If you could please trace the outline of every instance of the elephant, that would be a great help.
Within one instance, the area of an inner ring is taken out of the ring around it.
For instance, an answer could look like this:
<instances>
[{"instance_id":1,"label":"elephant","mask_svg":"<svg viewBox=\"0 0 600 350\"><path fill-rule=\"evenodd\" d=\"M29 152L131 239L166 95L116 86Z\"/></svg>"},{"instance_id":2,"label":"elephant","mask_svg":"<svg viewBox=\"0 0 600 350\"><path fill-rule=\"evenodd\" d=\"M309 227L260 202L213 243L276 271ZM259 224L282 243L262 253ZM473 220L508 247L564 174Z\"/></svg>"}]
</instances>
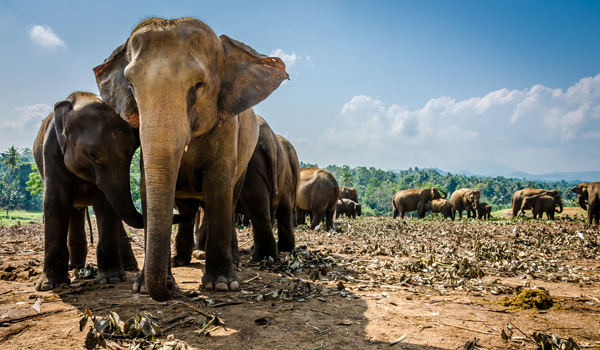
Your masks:
<instances>
[{"instance_id":1,"label":"elephant","mask_svg":"<svg viewBox=\"0 0 600 350\"><path fill-rule=\"evenodd\" d=\"M84 266L87 253L87 244L84 227L85 207L92 205L96 214L99 230L99 241L97 246L98 280L104 283L115 283L126 279L123 265L131 269L137 269L137 264L121 220L136 228L143 228L143 218L134 206L130 191L129 168L137 143L133 130L113 109L94 94L86 92L74 92L63 101L56 103L53 112L43 121L33 146L34 158L44 183L44 227L45 237L43 274L36 284L36 290L50 290L64 283L69 283L68 269Z\"/></svg>"},{"instance_id":2,"label":"elephant","mask_svg":"<svg viewBox=\"0 0 600 350\"><path fill-rule=\"evenodd\" d=\"M355 219L357 215L360 216L361 214L361 205L353 200L346 198L341 198L343 199L338 199L336 209L336 219L343 214L349 218Z\"/></svg>"},{"instance_id":3,"label":"elephant","mask_svg":"<svg viewBox=\"0 0 600 350\"><path fill-rule=\"evenodd\" d=\"M254 245L251 250L253 260L259 261L268 256L276 257L278 251L292 251L295 245L294 235L292 226L300 168L294 148L286 139L275 134L266 121L262 117L258 117L260 128L258 142L249 163L237 206L238 210L251 220L254 240ZM186 264L191 260L191 245L182 245L180 237L183 232L179 230L175 241L177 254L174 260L176 266ZM202 229L197 240L196 249L205 250L206 230ZM272 231L275 218L278 223L278 242L275 242ZM183 243L188 243L190 239L185 239ZM283 142L287 142L284 148ZM190 231L185 233L192 235ZM234 260L239 259L234 256Z\"/></svg>"},{"instance_id":4,"label":"elephant","mask_svg":"<svg viewBox=\"0 0 600 350\"><path fill-rule=\"evenodd\" d=\"M426 202L424 209L426 211L430 210L434 213L441 213L446 218L450 218L453 222L455 218L455 211L454 207L448 199L439 198Z\"/></svg>"},{"instance_id":5,"label":"elephant","mask_svg":"<svg viewBox=\"0 0 600 350\"><path fill-rule=\"evenodd\" d=\"M355 188L340 186L340 196L342 199L346 198L351 200L355 202L355 203L359 203L358 198L357 192L356 188Z\"/></svg>"},{"instance_id":6,"label":"elephant","mask_svg":"<svg viewBox=\"0 0 600 350\"><path fill-rule=\"evenodd\" d=\"M143 182L142 207L145 220L146 254L144 266L133 287L134 291L147 291L154 300L165 301L172 297L175 285L170 269L170 245L172 217L172 208L176 198L186 200L186 213L193 217L201 200L204 205L208 228L205 269L201 283L204 289L222 291L239 290L239 280L233 268L232 252L233 240L231 232L234 208L240 193L247 167L258 139L259 130L258 121L252 107L265 99L285 80L289 78L281 58L263 56L250 47L225 35L217 36L203 21L188 17L171 20L151 18L143 20L134 28L126 42L117 48L104 62L93 69L102 98L114 107L122 118L139 127L143 167L142 178Z\"/></svg>"},{"instance_id":7,"label":"elephant","mask_svg":"<svg viewBox=\"0 0 600 350\"><path fill-rule=\"evenodd\" d=\"M573 187L570 191L578 195L578 203L582 209L587 210L588 216L588 224L591 225L593 220L596 225L599 224L600 216L600 182L596 182L588 183L582 182Z\"/></svg>"},{"instance_id":8,"label":"elephant","mask_svg":"<svg viewBox=\"0 0 600 350\"><path fill-rule=\"evenodd\" d=\"M480 202L478 207L477 210L477 217L480 219L488 219L488 221L491 217L492 206L484 202Z\"/></svg>"},{"instance_id":9,"label":"elephant","mask_svg":"<svg viewBox=\"0 0 600 350\"><path fill-rule=\"evenodd\" d=\"M325 230L329 231L333 226L333 219L339 197L339 186L334 176L327 170L311 167L305 167L300 169L300 177L297 202L298 209L308 212L311 222L310 227L313 231L321 222L325 217Z\"/></svg>"},{"instance_id":10,"label":"elephant","mask_svg":"<svg viewBox=\"0 0 600 350\"><path fill-rule=\"evenodd\" d=\"M541 220L544 211L549 219L554 220L555 208L557 204L555 199L551 196L542 193L542 194L535 195L523 198L521 209L520 211L524 216L525 210L532 209L533 218L536 219L538 214Z\"/></svg>"},{"instance_id":11,"label":"elephant","mask_svg":"<svg viewBox=\"0 0 600 350\"><path fill-rule=\"evenodd\" d=\"M550 190L540 189L526 188L514 192L512 198L512 218L515 218L522 206L522 202L524 198L544 193L553 197L559 207L559 210L555 212L560 214L563 210L563 205L561 197L557 190Z\"/></svg>"},{"instance_id":12,"label":"elephant","mask_svg":"<svg viewBox=\"0 0 600 350\"><path fill-rule=\"evenodd\" d=\"M466 188L462 188L452 193L450 200L452 204L458 213L460 219L462 219L462 211L465 210L467 211L467 218L473 217L474 219L476 216L476 211L478 207L480 199L480 192L477 190Z\"/></svg>"},{"instance_id":13,"label":"elephant","mask_svg":"<svg viewBox=\"0 0 600 350\"><path fill-rule=\"evenodd\" d=\"M406 212L417 211L418 218L424 218L427 210L425 210L425 204L429 201L441 198L446 199L447 193L434 187L424 189L413 189L401 190L394 195L392 200L393 210L393 218L396 218L399 213L402 219L403 219Z\"/></svg>"}]
</instances>

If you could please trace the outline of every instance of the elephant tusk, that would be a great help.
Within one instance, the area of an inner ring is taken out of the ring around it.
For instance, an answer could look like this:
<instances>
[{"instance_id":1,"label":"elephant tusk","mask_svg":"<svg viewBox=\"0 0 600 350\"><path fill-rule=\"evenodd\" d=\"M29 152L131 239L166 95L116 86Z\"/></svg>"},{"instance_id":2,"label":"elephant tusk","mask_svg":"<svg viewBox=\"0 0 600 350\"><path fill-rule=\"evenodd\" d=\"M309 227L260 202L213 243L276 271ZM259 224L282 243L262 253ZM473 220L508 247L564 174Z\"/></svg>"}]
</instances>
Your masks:
<instances>
[{"instance_id":1,"label":"elephant tusk","mask_svg":"<svg viewBox=\"0 0 600 350\"><path fill-rule=\"evenodd\" d=\"M188 150L188 145L186 145L184 149L184 152L187 152Z\"/></svg>"}]
</instances>

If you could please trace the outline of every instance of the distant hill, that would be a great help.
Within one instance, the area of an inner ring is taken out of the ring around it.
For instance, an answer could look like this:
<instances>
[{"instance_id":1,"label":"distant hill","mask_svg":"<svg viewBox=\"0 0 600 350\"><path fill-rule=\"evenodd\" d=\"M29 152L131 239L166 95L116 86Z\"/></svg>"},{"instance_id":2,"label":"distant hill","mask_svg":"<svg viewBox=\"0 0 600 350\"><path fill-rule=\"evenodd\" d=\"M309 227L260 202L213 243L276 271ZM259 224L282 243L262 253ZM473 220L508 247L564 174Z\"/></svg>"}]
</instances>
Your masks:
<instances>
[{"instance_id":1,"label":"distant hill","mask_svg":"<svg viewBox=\"0 0 600 350\"><path fill-rule=\"evenodd\" d=\"M491 177L502 176L508 178L524 179L544 181L590 182L600 181L600 171L563 172L556 172L544 174L531 174L517 170L496 162L488 160L477 162L477 161L462 163L456 166L451 167L448 169L450 173L461 174L468 176L487 176Z\"/></svg>"}]
</instances>

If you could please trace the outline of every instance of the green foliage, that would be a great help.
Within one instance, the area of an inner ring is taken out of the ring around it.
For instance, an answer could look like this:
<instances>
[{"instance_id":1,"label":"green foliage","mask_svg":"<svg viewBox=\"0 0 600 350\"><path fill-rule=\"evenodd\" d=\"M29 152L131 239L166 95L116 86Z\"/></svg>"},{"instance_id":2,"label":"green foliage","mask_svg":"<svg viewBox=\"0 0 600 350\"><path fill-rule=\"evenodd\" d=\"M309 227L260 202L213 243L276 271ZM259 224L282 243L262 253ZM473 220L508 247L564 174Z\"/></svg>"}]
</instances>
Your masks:
<instances>
[{"instance_id":1,"label":"green foliage","mask_svg":"<svg viewBox=\"0 0 600 350\"><path fill-rule=\"evenodd\" d=\"M34 173L39 175L33 161L33 156L30 149L18 150L13 146L6 151L0 154L0 207L6 211L6 216L8 216L10 210L20 209L29 210L41 210L43 185L41 192L35 178L32 182L31 174ZM27 189L32 186L33 192Z\"/></svg>"},{"instance_id":2,"label":"green foliage","mask_svg":"<svg viewBox=\"0 0 600 350\"><path fill-rule=\"evenodd\" d=\"M140 183L141 179L140 156L141 148L138 148L134 154L130 167L130 188L134 204L141 212L141 206Z\"/></svg>"},{"instance_id":3,"label":"green foliage","mask_svg":"<svg viewBox=\"0 0 600 350\"><path fill-rule=\"evenodd\" d=\"M324 168L334 175L340 186L355 187L362 205L363 216L391 216L392 212L391 200L394 194L401 190L407 189L435 187L448 193L448 200L453 192L462 188L476 188L482 193L481 201L492 205L494 211L511 207L512 195L515 191L525 188L541 188L558 190L565 206L576 206L576 196L568 190L575 184L563 181L557 182L550 182L521 179L510 179L502 177L488 177L470 176L459 174L442 173L436 169L428 169L410 168L406 170L394 171L388 171L360 166L352 168L346 165L339 167L334 164ZM309 165L305 163L300 164L304 167Z\"/></svg>"}]
</instances>

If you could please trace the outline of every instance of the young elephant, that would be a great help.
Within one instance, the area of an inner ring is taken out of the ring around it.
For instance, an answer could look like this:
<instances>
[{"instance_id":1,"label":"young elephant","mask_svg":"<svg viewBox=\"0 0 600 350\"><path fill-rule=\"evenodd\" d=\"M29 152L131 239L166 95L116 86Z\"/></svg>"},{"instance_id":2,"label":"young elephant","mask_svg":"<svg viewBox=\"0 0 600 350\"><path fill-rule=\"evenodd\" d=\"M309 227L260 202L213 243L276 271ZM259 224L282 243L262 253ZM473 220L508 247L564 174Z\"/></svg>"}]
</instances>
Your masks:
<instances>
[{"instance_id":1,"label":"young elephant","mask_svg":"<svg viewBox=\"0 0 600 350\"><path fill-rule=\"evenodd\" d=\"M36 290L50 290L64 283L69 283L68 268L84 264L88 246L85 237L83 208L92 205L98 221L99 235L97 253L99 273L98 280L105 283L113 283L124 280L125 276L122 264L138 267L129 244L121 220L136 228L143 228L143 217L136 209L131 198L129 178L129 166L137 145L136 139L130 126L110 107L94 94L83 92L75 92L64 101L58 102L54 107L54 111L44 120L34 143L33 151L36 163L44 181L44 212L45 252L43 274L36 284ZM119 234L124 241L119 247Z\"/></svg>"},{"instance_id":2,"label":"young elephant","mask_svg":"<svg viewBox=\"0 0 600 350\"><path fill-rule=\"evenodd\" d=\"M399 213L403 220L406 212L417 211L418 218L424 218L427 210L425 210L425 204L429 201L441 198L446 199L447 195L445 192L434 187L424 189L412 189L402 190L394 194L392 201L393 209L393 218L396 218Z\"/></svg>"},{"instance_id":3,"label":"young elephant","mask_svg":"<svg viewBox=\"0 0 600 350\"><path fill-rule=\"evenodd\" d=\"M425 211L431 210L433 214L434 213L440 213L444 215L444 218L451 218L451 220L455 220L455 211L454 207L451 202L445 199L434 199L434 200L426 202L425 207Z\"/></svg>"},{"instance_id":4,"label":"young elephant","mask_svg":"<svg viewBox=\"0 0 600 350\"><path fill-rule=\"evenodd\" d=\"M341 198L343 199L338 199L337 203L336 212L336 219L341 215L345 215L349 218L355 219L357 215L360 216L361 214L361 208L360 204L352 200L345 198Z\"/></svg>"},{"instance_id":5,"label":"young elephant","mask_svg":"<svg viewBox=\"0 0 600 350\"><path fill-rule=\"evenodd\" d=\"M329 171L311 167L305 167L300 169L300 177L297 202L298 208L309 213L311 220L310 228L313 230L325 217L326 221L324 229L329 230L333 227L333 218L339 197L339 187L335 178Z\"/></svg>"},{"instance_id":6,"label":"young elephant","mask_svg":"<svg viewBox=\"0 0 600 350\"><path fill-rule=\"evenodd\" d=\"M525 210L532 209L533 216L534 220L538 215L541 220L544 211L549 219L554 220L555 208L557 204L556 200L551 196L544 194L540 194L538 195L530 196L524 198L521 208L521 212L524 216Z\"/></svg>"},{"instance_id":7,"label":"young elephant","mask_svg":"<svg viewBox=\"0 0 600 350\"><path fill-rule=\"evenodd\" d=\"M477 210L477 214L479 219L484 219L489 220L491 217L492 206L484 202L480 202L478 207Z\"/></svg>"},{"instance_id":8,"label":"young elephant","mask_svg":"<svg viewBox=\"0 0 600 350\"><path fill-rule=\"evenodd\" d=\"M591 183L580 183L569 191L578 194L578 203L582 209L587 210L588 216L588 224L591 225L593 220L596 225L599 224L600 218L600 182L595 182Z\"/></svg>"}]
</instances>

